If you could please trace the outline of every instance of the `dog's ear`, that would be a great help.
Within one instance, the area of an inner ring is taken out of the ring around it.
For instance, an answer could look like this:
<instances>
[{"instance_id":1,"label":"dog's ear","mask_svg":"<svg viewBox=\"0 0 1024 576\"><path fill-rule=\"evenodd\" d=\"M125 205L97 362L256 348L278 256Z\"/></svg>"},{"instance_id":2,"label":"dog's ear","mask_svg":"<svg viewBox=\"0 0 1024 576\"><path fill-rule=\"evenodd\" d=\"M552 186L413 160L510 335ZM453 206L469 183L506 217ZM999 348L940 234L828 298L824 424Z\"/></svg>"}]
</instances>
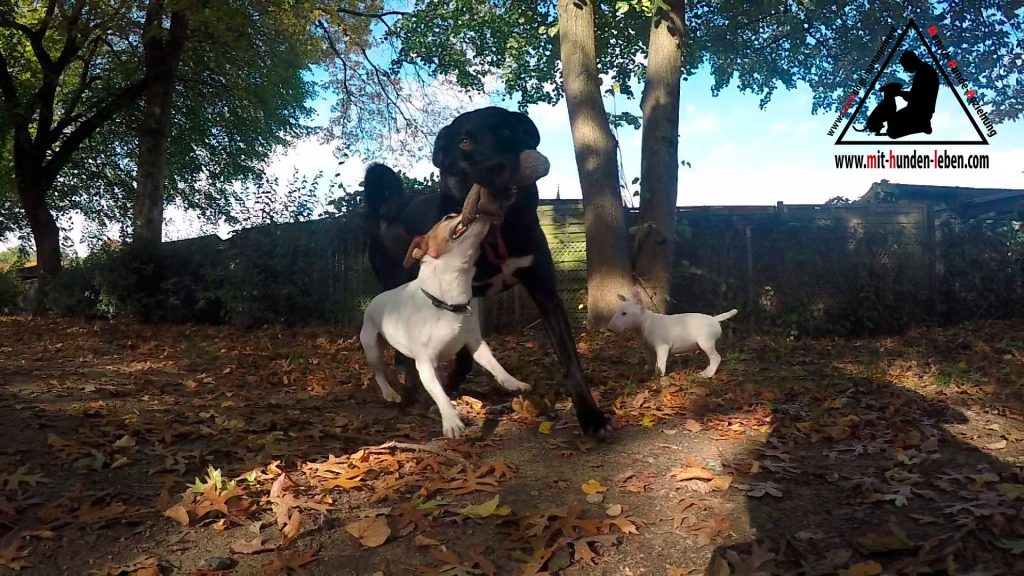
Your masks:
<instances>
[{"instance_id":1,"label":"dog's ear","mask_svg":"<svg viewBox=\"0 0 1024 576\"><path fill-rule=\"evenodd\" d=\"M631 291L631 295L634 301L638 304L643 304L643 299L639 287L633 286Z\"/></svg>"},{"instance_id":2,"label":"dog's ear","mask_svg":"<svg viewBox=\"0 0 1024 576\"><path fill-rule=\"evenodd\" d=\"M536 124L525 113L519 112L512 112L515 118L514 122L524 139L529 148L538 148L540 141L540 135Z\"/></svg>"},{"instance_id":3,"label":"dog's ear","mask_svg":"<svg viewBox=\"0 0 1024 576\"><path fill-rule=\"evenodd\" d=\"M428 242L425 235L415 236L410 245L404 260L404 267L408 268L423 258L427 254L426 250Z\"/></svg>"},{"instance_id":4,"label":"dog's ear","mask_svg":"<svg viewBox=\"0 0 1024 576\"><path fill-rule=\"evenodd\" d=\"M629 301L628 300L625 296L621 294L617 294L618 299L623 302Z\"/></svg>"},{"instance_id":5,"label":"dog's ear","mask_svg":"<svg viewBox=\"0 0 1024 576\"><path fill-rule=\"evenodd\" d=\"M433 148L432 161L434 166L439 169L444 170L445 157L452 145L452 141L455 135L455 131L450 124L440 130L435 139Z\"/></svg>"}]
</instances>

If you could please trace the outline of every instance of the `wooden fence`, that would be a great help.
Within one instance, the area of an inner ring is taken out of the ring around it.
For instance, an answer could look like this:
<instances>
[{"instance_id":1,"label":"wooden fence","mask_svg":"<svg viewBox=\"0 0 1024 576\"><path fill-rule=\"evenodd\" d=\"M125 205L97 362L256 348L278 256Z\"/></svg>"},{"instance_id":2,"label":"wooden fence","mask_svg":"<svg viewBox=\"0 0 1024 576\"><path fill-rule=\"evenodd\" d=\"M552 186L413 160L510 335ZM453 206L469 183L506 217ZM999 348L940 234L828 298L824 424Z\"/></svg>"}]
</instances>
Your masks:
<instances>
[{"instance_id":1,"label":"wooden fence","mask_svg":"<svg viewBox=\"0 0 1024 576\"><path fill-rule=\"evenodd\" d=\"M734 307L741 309L734 326L778 329L795 335L895 331L919 321L943 318L956 320L977 306L1000 315L1024 314L1024 246L1018 229L1000 229L979 255L978 232L948 225L940 235L930 208L924 204L875 204L842 206L782 205L771 206L679 208L671 312L690 311L717 313ZM167 244L185 262L197 261L199 252L216 254L210 260L219 271L218 290L228 318L237 321L323 322L357 327L364 305L380 290L368 265L361 222L341 218L261 227L242 231L226 241L195 239ZM581 328L586 318L586 246L581 205L574 201L545 202L537 211L555 260L559 290L573 325ZM483 315L486 332L519 330L537 321L538 313L524 289L517 288L486 300ZM972 286L939 276L951 270L977 269L979 258L991 269L988 284L995 282L1012 304L997 304L982 284Z\"/></svg>"}]
</instances>

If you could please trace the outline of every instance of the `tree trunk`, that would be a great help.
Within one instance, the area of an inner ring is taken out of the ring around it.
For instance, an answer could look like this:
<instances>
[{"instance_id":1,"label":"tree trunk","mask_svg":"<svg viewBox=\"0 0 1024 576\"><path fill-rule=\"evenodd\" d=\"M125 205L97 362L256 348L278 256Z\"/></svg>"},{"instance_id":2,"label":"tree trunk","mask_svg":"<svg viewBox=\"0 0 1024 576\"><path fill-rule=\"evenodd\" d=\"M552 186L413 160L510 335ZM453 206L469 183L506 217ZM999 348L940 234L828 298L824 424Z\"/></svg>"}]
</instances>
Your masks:
<instances>
[{"instance_id":1,"label":"tree trunk","mask_svg":"<svg viewBox=\"0 0 1024 576\"><path fill-rule=\"evenodd\" d=\"M640 204L636 232L634 271L640 283L650 296L656 309L665 314L667 298L670 292L674 253L679 161L678 156L678 141L682 44L682 34L684 30L684 0L668 0L655 11L652 20L646 78L641 104L643 120L641 160Z\"/></svg>"},{"instance_id":2,"label":"tree trunk","mask_svg":"<svg viewBox=\"0 0 1024 576\"><path fill-rule=\"evenodd\" d=\"M155 253L159 248L162 238L163 208L164 200L163 187L166 173L167 145L175 84L180 58L185 46L188 31L186 17L180 12L172 12L169 30L165 32L160 26L164 3L160 0L153 0L146 18L144 49L145 71L145 99L142 121L138 134L139 147L134 204L133 242L138 248Z\"/></svg>"},{"instance_id":3,"label":"tree trunk","mask_svg":"<svg viewBox=\"0 0 1024 576\"><path fill-rule=\"evenodd\" d=\"M57 227L57 222L46 200L46 188L43 183L28 179L17 179L17 195L22 204L29 227L32 231L32 237L36 244L36 260L41 274L46 277L51 278L60 273L60 231Z\"/></svg>"},{"instance_id":4,"label":"tree trunk","mask_svg":"<svg viewBox=\"0 0 1024 576\"><path fill-rule=\"evenodd\" d=\"M40 272L32 313L43 314L48 299L46 297L51 280L58 275L62 267L59 228L46 199L48 185L35 179L16 176L15 180L18 196L31 230L35 244L37 264Z\"/></svg>"},{"instance_id":5,"label":"tree trunk","mask_svg":"<svg viewBox=\"0 0 1024 576\"><path fill-rule=\"evenodd\" d=\"M627 294L632 284L632 279L624 209L620 193L615 142L601 96L601 83L597 67L595 31L595 0L558 0L560 56L564 87L583 199L587 257L588 327L598 331L606 326L619 302L616 294Z\"/></svg>"}]
</instances>

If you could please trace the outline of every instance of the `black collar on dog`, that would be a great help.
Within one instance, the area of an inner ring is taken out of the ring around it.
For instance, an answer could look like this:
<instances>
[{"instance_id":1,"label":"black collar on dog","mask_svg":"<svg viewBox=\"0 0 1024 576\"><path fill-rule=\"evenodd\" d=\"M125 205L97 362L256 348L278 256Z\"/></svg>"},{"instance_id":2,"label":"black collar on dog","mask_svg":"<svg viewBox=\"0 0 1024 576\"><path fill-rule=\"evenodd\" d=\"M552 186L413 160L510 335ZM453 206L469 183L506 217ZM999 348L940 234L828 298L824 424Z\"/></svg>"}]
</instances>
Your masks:
<instances>
[{"instance_id":1,"label":"black collar on dog","mask_svg":"<svg viewBox=\"0 0 1024 576\"><path fill-rule=\"evenodd\" d=\"M428 298L435 307L459 314L468 313L470 310L470 302L463 304L455 304L455 305L447 303L422 288L421 289L422 293Z\"/></svg>"}]
</instances>

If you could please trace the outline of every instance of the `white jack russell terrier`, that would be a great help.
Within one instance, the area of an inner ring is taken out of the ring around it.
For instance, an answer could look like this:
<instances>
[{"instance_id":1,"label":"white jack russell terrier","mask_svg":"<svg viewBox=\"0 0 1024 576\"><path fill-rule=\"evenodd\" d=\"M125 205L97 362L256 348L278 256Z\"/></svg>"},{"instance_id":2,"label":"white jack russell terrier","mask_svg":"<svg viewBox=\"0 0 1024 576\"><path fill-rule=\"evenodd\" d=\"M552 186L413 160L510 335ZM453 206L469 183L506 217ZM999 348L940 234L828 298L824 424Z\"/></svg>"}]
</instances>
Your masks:
<instances>
[{"instance_id":1,"label":"white jack russell terrier","mask_svg":"<svg viewBox=\"0 0 1024 576\"><path fill-rule=\"evenodd\" d=\"M511 376L496 360L486 342L482 339L478 312L469 306L472 298L472 279L483 239L491 224L486 218L478 217L467 224L462 223L470 218L464 214L450 214L438 223L425 235L414 238L404 263L408 268L417 260L421 261L417 278L408 283L377 295L365 309L360 341L370 363L383 396L388 401L401 401L400 397L386 379L379 337L383 336L397 351L414 360L421 381L441 412L443 434L450 438L457 438L466 429L440 383L437 371L439 364L452 357L464 346L469 349L475 361L492 374L503 388L515 392L529 391L530 386Z\"/></svg>"},{"instance_id":2,"label":"white jack russell terrier","mask_svg":"<svg viewBox=\"0 0 1024 576\"><path fill-rule=\"evenodd\" d=\"M738 313L736 309L714 316L697 313L687 313L671 315L659 314L646 309L638 287L633 287L630 300L620 294L619 299L623 301L618 307L608 326L609 330L618 333L625 331L638 331L646 342L648 358L655 356L656 376L665 376L669 352L674 353L693 351L699 347L709 358L711 364L700 374L708 379L714 375L721 362L721 357L714 346L722 333L721 322L733 317Z\"/></svg>"}]
</instances>

